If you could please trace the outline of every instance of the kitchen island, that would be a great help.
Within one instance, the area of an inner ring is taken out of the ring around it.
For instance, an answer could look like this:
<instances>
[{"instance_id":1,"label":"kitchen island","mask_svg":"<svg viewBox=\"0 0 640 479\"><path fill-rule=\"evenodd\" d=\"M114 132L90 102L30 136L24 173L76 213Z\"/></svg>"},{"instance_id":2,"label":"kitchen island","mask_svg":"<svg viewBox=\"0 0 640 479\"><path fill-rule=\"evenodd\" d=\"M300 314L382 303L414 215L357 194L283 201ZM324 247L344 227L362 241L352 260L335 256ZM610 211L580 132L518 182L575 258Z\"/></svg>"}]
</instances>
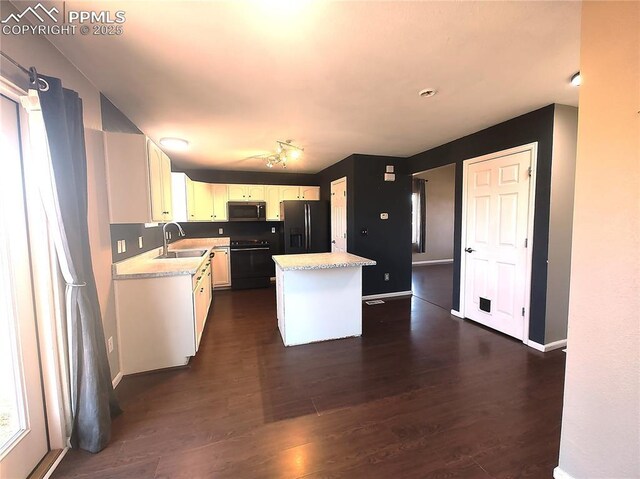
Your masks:
<instances>
[{"instance_id":1,"label":"kitchen island","mask_svg":"<svg viewBox=\"0 0 640 479\"><path fill-rule=\"evenodd\" d=\"M272 257L276 265L276 290L278 327L285 346L296 345L362 335L362 267L376 265L376 261L346 253L316 253L310 254L277 255Z\"/></svg>"}]
</instances>

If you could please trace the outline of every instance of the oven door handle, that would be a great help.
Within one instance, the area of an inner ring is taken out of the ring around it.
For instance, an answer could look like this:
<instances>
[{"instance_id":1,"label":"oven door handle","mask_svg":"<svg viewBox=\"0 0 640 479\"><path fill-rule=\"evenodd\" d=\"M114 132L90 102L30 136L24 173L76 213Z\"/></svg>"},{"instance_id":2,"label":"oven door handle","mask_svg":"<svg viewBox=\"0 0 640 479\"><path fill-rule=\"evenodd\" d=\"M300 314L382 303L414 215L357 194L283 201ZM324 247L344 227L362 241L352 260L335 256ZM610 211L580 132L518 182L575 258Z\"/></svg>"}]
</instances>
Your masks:
<instances>
[{"instance_id":1,"label":"oven door handle","mask_svg":"<svg viewBox=\"0 0 640 479\"><path fill-rule=\"evenodd\" d=\"M267 250L271 249L268 247L264 247L256 248L258 247L254 248L248 248L230 249L231 252L254 251L261 250Z\"/></svg>"}]
</instances>

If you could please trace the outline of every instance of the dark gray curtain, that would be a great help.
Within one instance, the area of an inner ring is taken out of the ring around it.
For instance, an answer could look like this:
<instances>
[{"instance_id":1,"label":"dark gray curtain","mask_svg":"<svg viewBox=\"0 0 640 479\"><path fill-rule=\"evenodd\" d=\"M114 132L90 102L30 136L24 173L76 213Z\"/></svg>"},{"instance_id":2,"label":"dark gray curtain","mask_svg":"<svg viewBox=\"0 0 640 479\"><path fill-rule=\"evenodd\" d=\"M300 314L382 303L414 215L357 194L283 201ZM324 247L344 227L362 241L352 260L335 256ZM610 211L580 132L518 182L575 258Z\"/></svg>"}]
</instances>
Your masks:
<instances>
[{"instance_id":1,"label":"dark gray curtain","mask_svg":"<svg viewBox=\"0 0 640 479\"><path fill-rule=\"evenodd\" d=\"M426 216L425 212L426 198L426 180L418 178L413 178L413 193L417 195L417 201L418 235L417 242L413 244L413 250L417 253L425 253L426 237Z\"/></svg>"},{"instance_id":2,"label":"dark gray curtain","mask_svg":"<svg viewBox=\"0 0 640 479\"><path fill-rule=\"evenodd\" d=\"M89 240L87 212L87 168L84 135L82 102L76 92L63 88L60 79L39 75L49 87L45 91L40 87L39 98L47 136L54 184L55 218L48 217L49 223L56 222L50 227L57 228L58 238L56 249L67 284L66 305L70 331L70 362L73 421L71 437L71 446L93 452L101 451L110 441L112 416L120 412L111 382L101 315L92 264Z\"/></svg>"}]
</instances>

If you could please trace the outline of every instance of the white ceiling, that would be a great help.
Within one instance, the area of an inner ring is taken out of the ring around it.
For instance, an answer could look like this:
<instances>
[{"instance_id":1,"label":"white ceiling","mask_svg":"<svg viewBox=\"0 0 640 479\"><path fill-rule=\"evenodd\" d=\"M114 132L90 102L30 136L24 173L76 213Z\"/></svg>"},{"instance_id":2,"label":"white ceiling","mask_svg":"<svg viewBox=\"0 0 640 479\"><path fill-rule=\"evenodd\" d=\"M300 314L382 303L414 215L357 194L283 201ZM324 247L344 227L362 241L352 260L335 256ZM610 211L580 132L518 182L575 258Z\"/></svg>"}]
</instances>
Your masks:
<instances>
[{"instance_id":1,"label":"white ceiling","mask_svg":"<svg viewBox=\"0 0 640 479\"><path fill-rule=\"evenodd\" d=\"M578 92L567 81L579 67L580 2L339 2L300 0L235 1L231 2L197 1L117 1L100 3L101 8L126 11L125 34L119 37L79 36L56 36L49 39L119 108L155 141L164 136L184 137L192 144L187 152L170 154L175 163L184 167L255 170L267 170L260 160L244 158L275 148L275 139L293 139L306 150L303 157L287 169L293 172L316 172L352 153L409 156L553 102L577 106ZM419 98L417 91L433 86L439 93L431 99ZM87 9L88 2L66 1L66 9Z\"/></svg>"}]
</instances>

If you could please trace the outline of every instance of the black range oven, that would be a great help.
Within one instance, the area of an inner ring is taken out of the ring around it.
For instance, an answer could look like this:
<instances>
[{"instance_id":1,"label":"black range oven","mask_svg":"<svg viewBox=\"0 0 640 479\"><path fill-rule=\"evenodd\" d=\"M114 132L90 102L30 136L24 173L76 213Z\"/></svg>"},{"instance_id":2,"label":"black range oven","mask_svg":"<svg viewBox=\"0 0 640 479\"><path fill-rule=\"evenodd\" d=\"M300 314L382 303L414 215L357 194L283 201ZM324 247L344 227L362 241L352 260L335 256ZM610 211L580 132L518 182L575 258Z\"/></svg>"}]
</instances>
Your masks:
<instances>
[{"instance_id":1,"label":"black range oven","mask_svg":"<svg viewBox=\"0 0 640 479\"><path fill-rule=\"evenodd\" d=\"M230 243L231 261L231 279L232 289L243 289L269 287L270 283L270 279L274 272L274 266L271 257L270 245L268 241L264 240L232 240Z\"/></svg>"}]
</instances>

